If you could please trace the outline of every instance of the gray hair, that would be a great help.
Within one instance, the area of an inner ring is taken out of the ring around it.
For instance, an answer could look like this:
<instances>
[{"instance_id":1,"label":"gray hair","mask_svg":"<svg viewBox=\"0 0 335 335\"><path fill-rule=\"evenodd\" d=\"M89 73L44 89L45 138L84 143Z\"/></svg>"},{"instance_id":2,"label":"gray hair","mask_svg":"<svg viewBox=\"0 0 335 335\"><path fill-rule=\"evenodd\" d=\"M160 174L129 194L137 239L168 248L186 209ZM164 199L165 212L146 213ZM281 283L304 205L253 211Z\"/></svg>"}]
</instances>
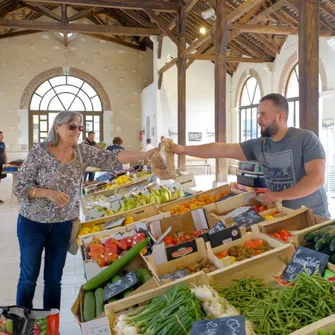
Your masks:
<instances>
[{"instance_id":1,"label":"gray hair","mask_svg":"<svg viewBox=\"0 0 335 335\"><path fill-rule=\"evenodd\" d=\"M63 111L59 113L58 113L53 122L51 129L45 142L48 146L53 146L57 145L59 140L59 136L56 131L54 126L57 124L58 125L64 125L70 123L75 120L80 120L78 121L82 122L83 118L81 114L76 112L68 111Z\"/></svg>"}]
</instances>

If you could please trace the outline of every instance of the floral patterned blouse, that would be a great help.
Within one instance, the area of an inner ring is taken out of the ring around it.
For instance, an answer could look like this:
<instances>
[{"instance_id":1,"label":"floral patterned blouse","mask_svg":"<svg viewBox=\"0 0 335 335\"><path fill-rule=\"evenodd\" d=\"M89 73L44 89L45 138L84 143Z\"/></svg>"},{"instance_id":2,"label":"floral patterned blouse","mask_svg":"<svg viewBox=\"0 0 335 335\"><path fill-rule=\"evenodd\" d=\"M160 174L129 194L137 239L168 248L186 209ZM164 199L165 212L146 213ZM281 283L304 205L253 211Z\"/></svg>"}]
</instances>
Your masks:
<instances>
[{"instance_id":1,"label":"floral patterned blouse","mask_svg":"<svg viewBox=\"0 0 335 335\"><path fill-rule=\"evenodd\" d=\"M20 172L17 177L14 192L18 199L21 205L20 214L29 220L42 223L55 223L73 220L79 216L80 201L81 183L83 172L88 166L97 167L106 170L118 168L121 163L117 160L117 155L120 150L112 150L114 151L103 150L84 144L79 144L74 152L74 158L69 162L64 164L49 151L47 149L46 143L41 143L36 145L31 149L22 165ZM35 187L64 192L71 197L67 206L62 208L58 207L55 203L45 198L28 198L29 191ZM78 151L80 149L81 159Z\"/></svg>"}]
</instances>

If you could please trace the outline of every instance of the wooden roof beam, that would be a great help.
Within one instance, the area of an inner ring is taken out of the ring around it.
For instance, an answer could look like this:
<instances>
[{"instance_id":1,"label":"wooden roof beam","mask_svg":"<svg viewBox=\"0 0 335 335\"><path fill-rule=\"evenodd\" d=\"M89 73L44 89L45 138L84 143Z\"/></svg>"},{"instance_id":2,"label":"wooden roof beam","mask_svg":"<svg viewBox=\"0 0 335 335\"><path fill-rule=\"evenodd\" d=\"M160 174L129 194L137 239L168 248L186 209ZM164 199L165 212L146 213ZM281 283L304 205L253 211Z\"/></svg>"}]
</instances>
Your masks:
<instances>
[{"instance_id":1,"label":"wooden roof beam","mask_svg":"<svg viewBox=\"0 0 335 335\"><path fill-rule=\"evenodd\" d=\"M175 58L169 62L165 64L162 68L158 70L158 74L160 77L163 73L171 68L177 63L178 59L177 57Z\"/></svg>"},{"instance_id":2,"label":"wooden roof beam","mask_svg":"<svg viewBox=\"0 0 335 335\"><path fill-rule=\"evenodd\" d=\"M2 34L0 34L0 39L5 38L11 37L22 36L38 33L43 32L39 30L22 30L20 31L15 31Z\"/></svg>"},{"instance_id":3,"label":"wooden roof beam","mask_svg":"<svg viewBox=\"0 0 335 335\"><path fill-rule=\"evenodd\" d=\"M144 28L132 27L97 25L88 24L66 23L67 24L44 21L16 20L0 19L0 27L5 28L12 28L32 30L57 31L62 31L82 33L91 33L110 34L114 35L135 36L144 36L157 35L159 31L154 28Z\"/></svg>"},{"instance_id":4,"label":"wooden roof beam","mask_svg":"<svg viewBox=\"0 0 335 335\"><path fill-rule=\"evenodd\" d=\"M163 23L154 12L148 9L144 9L145 12L154 23L156 23L160 30L166 35L176 44L178 43L176 35L170 31L168 26Z\"/></svg>"},{"instance_id":5,"label":"wooden roof beam","mask_svg":"<svg viewBox=\"0 0 335 335\"><path fill-rule=\"evenodd\" d=\"M246 32L249 33L270 34L281 35L298 35L298 28L290 27L274 26L270 25L252 24L233 24L231 28L237 32L242 33ZM328 37L332 35L333 34L329 31L320 30L319 34L323 37Z\"/></svg>"},{"instance_id":6,"label":"wooden roof beam","mask_svg":"<svg viewBox=\"0 0 335 335\"><path fill-rule=\"evenodd\" d=\"M83 18L87 18L87 17L101 13L105 9L97 8L87 8L82 10L77 12L77 13L73 15L68 18L68 22L72 22Z\"/></svg>"},{"instance_id":7,"label":"wooden roof beam","mask_svg":"<svg viewBox=\"0 0 335 335\"><path fill-rule=\"evenodd\" d=\"M228 15L226 18L226 21L229 22L234 22L241 18L242 16L246 14L255 7L264 2L263 0L247 0L242 4L230 13Z\"/></svg>"},{"instance_id":8,"label":"wooden roof beam","mask_svg":"<svg viewBox=\"0 0 335 335\"><path fill-rule=\"evenodd\" d=\"M144 9L148 9L164 11L171 11L173 12L181 9L181 3L152 0L26 0L32 3L37 3L56 4L60 5L65 4L73 6L93 7L116 8Z\"/></svg>"},{"instance_id":9,"label":"wooden roof beam","mask_svg":"<svg viewBox=\"0 0 335 335\"><path fill-rule=\"evenodd\" d=\"M23 2L21 2L22 6L26 7L44 15L55 20L59 22L61 22L61 17L52 11L42 5L41 5L37 3L35 5L31 5L27 3Z\"/></svg>"},{"instance_id":10,"label":"wooden roof beam","mask_svg":"<svg viewBox=\"0 0 335 335\"><path fill-rule=\"evenodd\" d=\"M242 63L240 62L249 63L262 63L266 62L266 60L261 58L253 58L241 57L237 57L227 56L226 59L227 62L236 63ZM186 57L189 59L200 60L215 61L215 55L211 54L203 54L199 55L195 54L191 54Z\"/></svg>"}]
</instances>

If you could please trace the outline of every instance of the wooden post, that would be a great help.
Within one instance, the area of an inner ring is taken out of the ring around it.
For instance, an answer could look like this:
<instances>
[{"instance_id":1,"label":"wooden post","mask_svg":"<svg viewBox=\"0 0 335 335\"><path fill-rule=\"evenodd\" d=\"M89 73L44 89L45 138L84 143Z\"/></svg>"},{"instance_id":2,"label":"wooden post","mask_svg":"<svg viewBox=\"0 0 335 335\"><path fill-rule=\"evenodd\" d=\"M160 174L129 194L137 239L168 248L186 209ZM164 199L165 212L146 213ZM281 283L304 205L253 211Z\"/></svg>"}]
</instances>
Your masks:
<instances>
[{"instance_id":1,"label":"wooden post","mask_svg":"<svg viewBox=\"0 0 335 335\"><path fill-rule=\"evenodd\" d=\"M187 58L182 55L186 48L186 28L187 16L184 11L179 11L178 18L178 59L177 63L178 73L178 143L181 145L186 145L186 64ZM186 169L186 161L185 156L178 156L178 167L181 171Z\"/></svg>"},{"instance_id":2,"label":"wooden post","mask_svg":"<svg viewBox=\"0 0 335 335\"><path fill-rule=\"evenodd\" d=\"M319 10L320 0L305 0L299 2L299 91L299 102L300 128L308 129L318 135L319 127L319 110L318 106L319 94L319 17Z\"/></svg>"},{"instance_id":3,"label":"wooden post","mask_svg":"<svg viewBox=\"0 0 335 335\"><path fill-rule=\"evenodd\" d=\"M226 27L225 14L226 16L226 0L216 0L216 25L214 41L215 49L215 138L216 142L226 142L226 48L224 38ZM226 163L226 159L216 159L216 181L221 182L227 180Z\"/></svg>"}]
</instances>

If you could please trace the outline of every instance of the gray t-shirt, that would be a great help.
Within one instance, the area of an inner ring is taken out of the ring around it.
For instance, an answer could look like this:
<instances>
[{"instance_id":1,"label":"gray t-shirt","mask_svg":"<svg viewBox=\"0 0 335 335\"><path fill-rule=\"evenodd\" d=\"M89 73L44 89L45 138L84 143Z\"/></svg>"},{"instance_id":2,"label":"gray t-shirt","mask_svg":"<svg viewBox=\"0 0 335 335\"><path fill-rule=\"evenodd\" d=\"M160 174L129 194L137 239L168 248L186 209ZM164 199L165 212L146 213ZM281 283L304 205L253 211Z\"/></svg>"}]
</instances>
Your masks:
<instances>
[{"instance_id":1,"label":"gray t-shirt","mask_svg":"<svg viewBox=\"0 0 335 335\"><path fill-rule=\"evenodd\" d=\"M246 157L250 161L258 161L262 167L265 178L268 186L271 191L278 192L291 187L300 181L306 175L305 164L316 159L325 159L325 152L317 136L312 132L307 130L294 128L290 128L284 138L276 142L269 138L260 138L251 140L241 143L241 147ZM314 214L329 218L328 205L326 193L322 186L317 191L308 196L294 200L283 201L283 205L288 208L297 209L304 205L313 210Z\"/></svg>"}]
</instances>

